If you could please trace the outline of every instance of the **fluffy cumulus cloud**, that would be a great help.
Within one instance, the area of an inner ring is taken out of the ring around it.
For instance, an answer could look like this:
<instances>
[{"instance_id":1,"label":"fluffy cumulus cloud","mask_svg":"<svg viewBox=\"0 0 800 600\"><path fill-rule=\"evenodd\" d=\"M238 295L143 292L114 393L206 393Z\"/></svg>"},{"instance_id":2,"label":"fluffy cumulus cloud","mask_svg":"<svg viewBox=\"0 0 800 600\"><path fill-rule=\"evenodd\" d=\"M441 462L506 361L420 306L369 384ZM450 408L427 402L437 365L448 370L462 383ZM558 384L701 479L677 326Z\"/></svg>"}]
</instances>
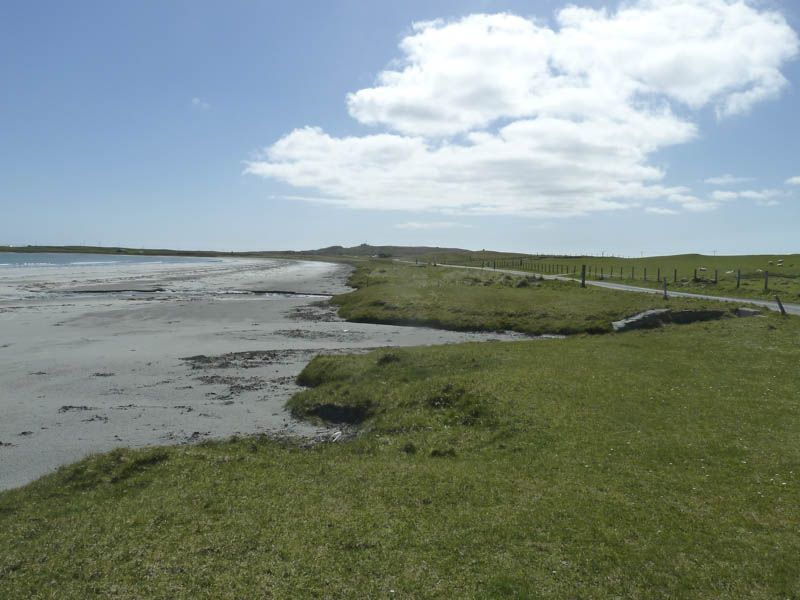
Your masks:
<instances>
[{"instance_id":1,"label":"fluffy cumulus cloud","mask_svg":"<svg viewBox=\"0 0 800 600\"><path fill-rule=\"evenodd\" d=\"M664 170L650 163L650 155L661 148L690 141L698 134L694 119L698 110L711 107L719 118L748 112L755 103L777 96L786 83L779 68L798 52L798 38L782 16L741 0L642 0L624 3L615 12L569 6L555 13L555 27L511 14L474 14L456 21L419 22L400 44L402 58L380 74L374 86L347 95L348 114L361 123L381 128L382 132L356 137L334 138L317 127L300 127L268 147L259 159L248 163L246 172L290 183L319 201L357 208L419 210L459 214L524 214L542 216L566 216L670 201L687 210L710 210L720 203L696 199L687 188L664 185Z\"/></svg>"}]
</instances>

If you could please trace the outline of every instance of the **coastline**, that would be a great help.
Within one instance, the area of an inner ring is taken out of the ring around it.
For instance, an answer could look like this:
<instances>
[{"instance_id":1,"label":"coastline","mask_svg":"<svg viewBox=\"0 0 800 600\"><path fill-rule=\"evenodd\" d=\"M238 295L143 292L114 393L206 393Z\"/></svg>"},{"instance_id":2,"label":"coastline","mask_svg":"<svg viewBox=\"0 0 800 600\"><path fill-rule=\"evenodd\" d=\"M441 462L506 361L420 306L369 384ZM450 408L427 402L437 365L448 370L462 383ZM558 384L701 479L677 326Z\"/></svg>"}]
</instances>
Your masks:
<instances>
[{"instance_id":1,"label":"coastline","mask_svg":"<svg viewBox=\"0 0 800 600\"><path fill-rule=\"evenodd\" d=\"M0 275L0 407L0 490L20 486L84 456L117 448L174 444L260 433L315 438L336 432L292 419L284 404L299 388L294 377L318 353L359 352L388 345L406 346L500 339L526 339L518 334L456 332L422 328L344 322L327 302L328 296L349 291L345 283L352 267L339 264L292 260L226 258L214 263L121 265L94 267L18 270Z\"/></svg>"}]
</instances>

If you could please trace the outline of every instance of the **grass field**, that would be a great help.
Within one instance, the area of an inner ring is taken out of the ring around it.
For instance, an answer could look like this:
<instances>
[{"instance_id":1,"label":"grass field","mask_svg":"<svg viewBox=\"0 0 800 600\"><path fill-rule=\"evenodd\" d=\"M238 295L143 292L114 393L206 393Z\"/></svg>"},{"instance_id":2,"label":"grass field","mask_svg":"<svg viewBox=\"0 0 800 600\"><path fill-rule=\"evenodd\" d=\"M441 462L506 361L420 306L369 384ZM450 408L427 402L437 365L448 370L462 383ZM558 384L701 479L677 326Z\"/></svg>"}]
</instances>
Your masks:
<instances>
[{"instance_id":1,"label":"grass field","mask_svg":"<svg viewBox=\"0 0 800 600\"><path fill-rule=\"evenodd\" d=\"M728 311L732 306L712 301L680 298L664 299L659 295L622 293L594 287L581 289L578 283L529 278L485 271L437 268L424 264L417 266L375 260L361 265L351 278L350 284L358 288L357 292L335 297L334 302L340 305L340 314L350 320L363 322L413 324L465 330L512 330L536 335L547 334L602 333L611 331L611 322L653 308L696 309L713 307Z\"/></svg>"},{"instance_id":2,"label":"grass field","mask_svg":"<svg viewBox=\"0 0 800 600\"><path fill-rule=\"evenodd\" d=\"M556 274L580 277L582 265L586 265L588 280L607 280L646 287L661 288L666 277L669 290L748 298L771 298L777 293L785 302L797 302L800 298L800 254L784 255L706 256L695 254L629 259L606 257L544 257L488 252L469 253L449 253L424 255L416 260L444 264L454 264L472 266L484 266L525 271L533 273Z\"/></svg>"},{"instance_id":3,"label":"grass field","mask_svg":"<svg viewBox=\"0 0 800 600\"><path fill-rule=\"evenodd\" d=\"M23 488L0 493L0 598L732 598L798 598L800 594L800 399L800 319L772 314L763 318L731 319L613 335L578 335L560 339L380 350L361 355L316 357L299 379L310 388L291 399L293 413L305 419L333 418L352 439L310 447L258 437L174 447L116 451L86 459ZM439 295L440 310L454 309L464 287L436 269L417 269L438 285L410 287L457 288L458 294ZM564 283L561 306L574 307L585 290ZM480 289L537 291L492 283ZM486 328L495 327L495 306L487 306ZM380 289L377 272L366 289Z\"/></svg>"}]
</instances>

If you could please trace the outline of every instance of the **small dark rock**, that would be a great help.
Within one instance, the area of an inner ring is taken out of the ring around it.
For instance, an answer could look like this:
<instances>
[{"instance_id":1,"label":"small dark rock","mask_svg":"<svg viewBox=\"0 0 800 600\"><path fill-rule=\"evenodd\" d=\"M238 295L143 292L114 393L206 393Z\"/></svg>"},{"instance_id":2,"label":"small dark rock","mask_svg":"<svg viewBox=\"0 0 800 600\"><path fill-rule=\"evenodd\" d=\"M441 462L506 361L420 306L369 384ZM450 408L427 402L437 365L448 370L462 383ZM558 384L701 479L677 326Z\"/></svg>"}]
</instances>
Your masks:
<instances>
[{"instance_id":1,"label":"small dark rock","mask_svg":"<svg viewBox=\"0 0 800 600\"><path fill-rule=\"evenodd\" d=\"M455 457L456 454L454 448L449 448L445 450L437 449L433 449L430 454L431 457Z\"/></svg>"}]
</instances>

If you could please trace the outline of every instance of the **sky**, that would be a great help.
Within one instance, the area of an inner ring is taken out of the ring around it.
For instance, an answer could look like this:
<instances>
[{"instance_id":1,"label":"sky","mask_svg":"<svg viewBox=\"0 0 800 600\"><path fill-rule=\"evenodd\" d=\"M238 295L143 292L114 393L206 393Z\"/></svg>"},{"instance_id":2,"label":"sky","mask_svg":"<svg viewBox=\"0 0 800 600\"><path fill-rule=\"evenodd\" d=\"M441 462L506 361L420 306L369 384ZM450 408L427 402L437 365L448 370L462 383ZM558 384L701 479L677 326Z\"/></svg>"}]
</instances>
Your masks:
<instances>
[{"instance_id":1,"label":"sky","mask_svg":"<svg viewBox=\"0 0 800 600\"><path fill-rule=\"evenodd\" d=\"M531 253L657 255L691 252L727 254L800 252L800 3L789 0L577 0L573 1L417 0L366 2L362 0L69 2L4 0L0 12L0 244L69 244L223 250L302 250L337 245L423 245Z\"/></svg>"}]
</instances>

